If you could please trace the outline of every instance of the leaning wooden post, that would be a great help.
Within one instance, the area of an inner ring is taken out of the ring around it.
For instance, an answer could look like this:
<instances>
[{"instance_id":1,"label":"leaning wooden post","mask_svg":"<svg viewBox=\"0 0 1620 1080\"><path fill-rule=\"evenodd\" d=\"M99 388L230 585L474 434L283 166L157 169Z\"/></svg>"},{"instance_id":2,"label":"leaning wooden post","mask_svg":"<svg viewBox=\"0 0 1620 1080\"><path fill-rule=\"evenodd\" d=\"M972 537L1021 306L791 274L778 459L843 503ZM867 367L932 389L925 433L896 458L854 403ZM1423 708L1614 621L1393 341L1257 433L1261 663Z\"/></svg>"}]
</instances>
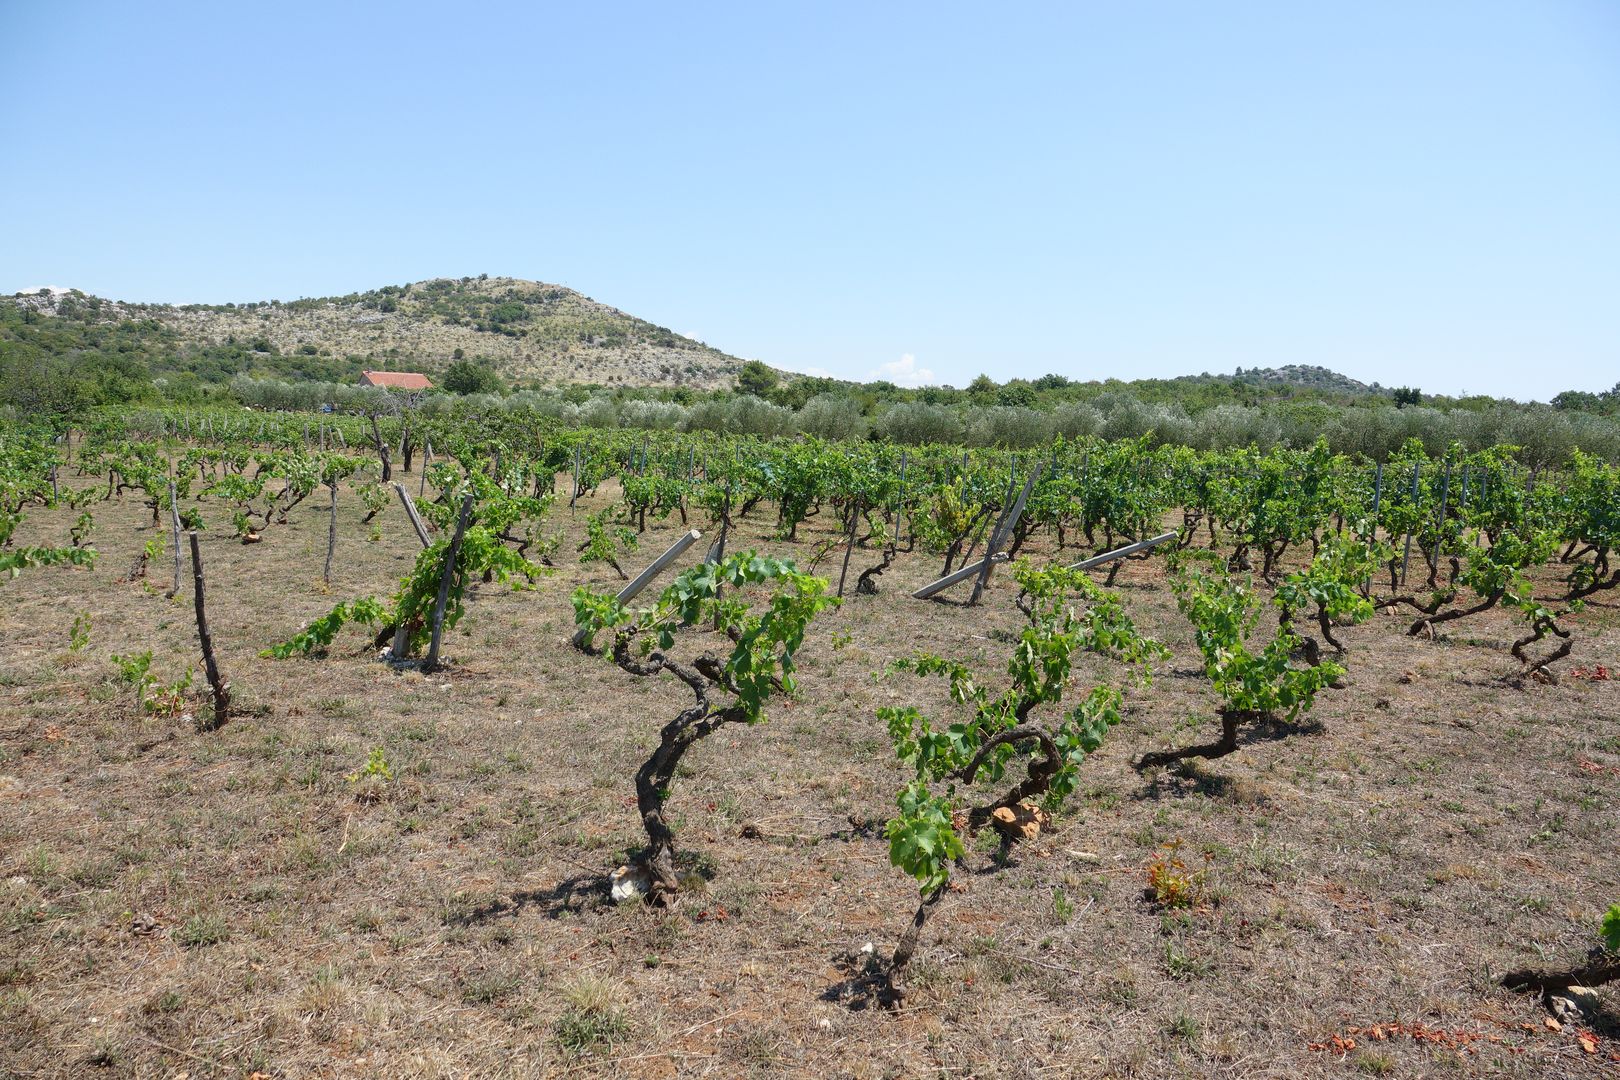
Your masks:
<instances>
[{"instance_id":1,"label":"leaning wooden post","mask_svg":"<svg viewBox=\"0 0 1620 1080\"><path fill-rule=\"evenodd\" d=\"M335 479L329 481L330 493L330 509L328 543L323 572L323 581L325 585L329 586L337 536L337 483Z\"/></svg>"},{"instance_id":2,"label":"leaning wooden post","mask_svg":"<svg viewBox=\"0 0 1620 1080\"><path fill-rule=\"evenodd\" d=\"M616 596L616 602L621 605L626 604L637 595L696 541L702 536L701 532L693 528L677 540L651 564L620 590ZM573 636L572 642L577 648L585 639L586 633L582 626Z\"/></svg>"},{"instance_id":3,"label":"leaning wooden post","mask_svg":"<svg viewBox=\"0 0 1620 1080\"><path fill-rule=\"evenodd\" d=\"M463 497L457 524L451 540L447 549L432 618L430 645L423 669L430 672L437 670L442 640L443 622L450 588L457 569L459 551L468 523L474 498L473 494L469 493Z\"/></svg>"},{"instance_id":4,"label":"leaning wooden post","mask_svg":"<svg viewBox=\"0 0 1620 1080\"><path fill-rule=\"evenodd\" d=\"M424 549L430 546L431 542L428 532L413 503L401 483L395 481L392 485L408 515L415 531Z\"/></svg>"},{"instance_id":5,"label":"leaning wooden post","mask_svg":"<svg viewBox=\"0 0 1620 1080\"><path fill-rule=\"evenodd\" d=\"M1066 568L1072 571L1082 571L1096 567L1144 550L1150 549L1177 538L1178 534L1172 531L1085 559Z\"/></svg>"},{"instance_id":6,"label":"leaning wooden post","mask_svg":"<svg viewBox=\"0 0 1620 1080\"><path fill-rule=\"evenodd\" d=\"M852 500L851 505L851 516L845 553L842 564L837 594L841 598L844 593L848 567L850 562L857 531L857 524L860 516L859 505Z\"/></svg>"},{"instance_id":7,"label":"leaning wooden post","mask_svg":"<svg viewBox=\"0 0 1620 1080\"><path fill-rule=\"evenodd\" d=\"M981 572L983 562L1005 562L1007 554L999 552L979 562L975 562L959 568L951 573L934 581L911 594L914 599L927 599L948 588Z\"/></svg>"},{"instance_id":8,"label":"leaning wooden post","mask_svg":"<svg viewBox=\"0 0 1620 1080\"><path fill-rule=\"evenodd\" d=\"M1043 470L1038 464L1030 474L1010 514L992 533L980 573L968 602L970 606L975 605L979 600L988 581L995 556L1003 542L1015 529L1034 486Z\"/></svg>"},{"instance_id":9,"label":"leaning wooden post","mask_svg":"<svg viewBox=\"0 0 1620 1080\"><path fill-rule=\"evenodd\" d=\"M223 680L219 670L206 617L204 572L201 562L198 534L195 530L188 532L193 571L195 615L199 639L202 649L206 675L213 695L214 713L212 725L199 722L197 726L201 730L215 730L223 726L228 717L231 686Z\"/></svg>"},{"instance_id":10,"label":"leaning wooden post","mask_svg":"<svg viewBox=\"0 0 1620 1080\"><path fill-rule=\"evenodd\" d=\"M181 584L182 558L180 546L181 538L181 523L177 505L177 491L175 483L171 479L169 486L174 566L173 585L167 596L171 599L178 594Z\"/></svg>"}]
</instances>

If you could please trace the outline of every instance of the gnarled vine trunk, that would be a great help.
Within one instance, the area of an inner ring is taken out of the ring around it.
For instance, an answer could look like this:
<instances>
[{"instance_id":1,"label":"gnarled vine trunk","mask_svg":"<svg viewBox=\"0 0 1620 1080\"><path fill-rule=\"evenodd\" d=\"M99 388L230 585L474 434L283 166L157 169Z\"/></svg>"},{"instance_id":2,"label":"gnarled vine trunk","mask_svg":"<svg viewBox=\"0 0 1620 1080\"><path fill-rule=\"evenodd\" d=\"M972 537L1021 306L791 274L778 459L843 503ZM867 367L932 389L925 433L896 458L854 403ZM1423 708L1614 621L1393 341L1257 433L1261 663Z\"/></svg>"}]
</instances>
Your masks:
<instances>
[{"instance_id":1,"label":"gnarled vine trunk","mask_svg":"<svg viewBox=\"0 0 1620 1080\"><path fill-rule=\"evenodd\" d=\"M621 641L615 647L614 660L620 668L634 675L651 676L666 670L688 686L694 694L694 704L662 727L658 746L637 771L635 779L637 806L649 843L635 859L646 871L650 881L647 902L667 907L677 904L682 885L675 859L675 836L664 815L665 800L683 755L697 743L727 723L743 720L741 709L736 706L715 710L708 697L708 680L702 671L689 668L655 651L645 662L635 660L630 654L627 642ZM702 656L696 666L718 669L718 661Z\"/></svg>"},{"instance_id":2,"label":"gnarled vine trunk","mask_svg":"<svg viewBox=\"0 0 1620 1080\"><path fill-rule=\"evenodd\" d=\"M880 1002L891 1007L898 1006L905 998L904 973L915 953L921 932L931 912L943 897L947 886L943 883L922 897L910 924L898 943L885 976L885 985L879 995Z\"/></svg>"},{"instance_id":3,"label":"gnarled vine trunk","mask_svg":"<svg viewBox=\"0 0 1620 1080\"><path fill-rule=\"evenodd\" d=\"M1515 641L1511 649L1512 655L1526 665L1526 674L1540 673L1551 677L1549 665L1568 656L1573 647L1572 632L1559 627L1553 619L1542 616L1534 621L1531 633ZM1556 648L1538 659L1527 655L1526 648L1546 638L1550 634L1561 640Z\"/></svg>"}]
</instances>

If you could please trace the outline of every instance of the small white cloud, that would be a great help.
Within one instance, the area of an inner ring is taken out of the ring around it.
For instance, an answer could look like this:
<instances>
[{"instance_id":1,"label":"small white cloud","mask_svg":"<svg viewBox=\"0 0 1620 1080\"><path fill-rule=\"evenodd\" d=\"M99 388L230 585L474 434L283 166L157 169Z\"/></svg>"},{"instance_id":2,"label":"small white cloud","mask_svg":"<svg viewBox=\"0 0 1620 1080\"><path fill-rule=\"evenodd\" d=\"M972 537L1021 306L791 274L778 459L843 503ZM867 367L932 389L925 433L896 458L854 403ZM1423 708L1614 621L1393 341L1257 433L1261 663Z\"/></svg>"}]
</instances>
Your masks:
<instances>
[{"instance_id":1,"label":"small white cloud","mask_svg":"<svg viewBox=\"0 0 1620 1080\"><path fill-rule=\"evenodd\" d=\"M918 367L914 354L903 354L897 361L881 365L876 369L868 372L868 381L885 380L902 387L915 388L933 384L937 381L933 370L923 367Z\"/></svg>"}]
</instances>

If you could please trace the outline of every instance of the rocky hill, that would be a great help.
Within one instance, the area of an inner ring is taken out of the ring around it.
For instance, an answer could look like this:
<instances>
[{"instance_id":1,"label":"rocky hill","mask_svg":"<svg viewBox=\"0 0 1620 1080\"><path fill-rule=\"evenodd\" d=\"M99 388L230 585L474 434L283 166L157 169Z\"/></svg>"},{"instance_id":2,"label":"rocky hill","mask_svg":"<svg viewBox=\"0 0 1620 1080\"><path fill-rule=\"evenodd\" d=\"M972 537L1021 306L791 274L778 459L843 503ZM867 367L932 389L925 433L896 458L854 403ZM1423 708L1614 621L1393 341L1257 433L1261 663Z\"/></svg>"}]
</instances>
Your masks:
<instances>
[{"instance_id":1,"label":"rocky hill","mask_svg":"<svg viewBox=\"0 0 1620 1080\"><path fill-rule=\"evenodd\" d=\"M346 369L377 368L441 371L457 358L486 358L507 380L546 383L588 383L714 388L732 385L741 360L557 285L517 279L484 277L431 280L334 297L238 304L181 306L116 302L74 291L53 290L21 294L6 301L39 314L88 324L138 324L159 332L180 351L240 347L262 355L322 357Z\"/></svg>"},{"instance_id":2,"label":"rocky hill","mask_svg":"<svg viewBox=\"0 0 1620 1080\"><path fill-rule=\"evenodd\" d=\"M1252 369L1245 373L1245 377L1268 383L1281 383L1330 393L1351 394L1367 394L1379 392L1382 388L1376 383L1368 384L1321 366L1293 364L1275 368Z\"/></svg>"}]
</instances>

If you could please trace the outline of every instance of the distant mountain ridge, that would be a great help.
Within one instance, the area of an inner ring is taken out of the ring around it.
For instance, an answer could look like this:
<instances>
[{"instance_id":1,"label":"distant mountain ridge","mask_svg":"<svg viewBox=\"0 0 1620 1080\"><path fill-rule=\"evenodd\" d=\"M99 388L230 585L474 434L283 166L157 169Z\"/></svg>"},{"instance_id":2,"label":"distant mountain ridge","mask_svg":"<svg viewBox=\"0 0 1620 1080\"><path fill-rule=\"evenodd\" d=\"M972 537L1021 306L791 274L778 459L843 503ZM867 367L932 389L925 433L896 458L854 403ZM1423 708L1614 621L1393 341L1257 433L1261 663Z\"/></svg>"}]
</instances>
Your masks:
<instances>
[{"instance_id":1,"label":"distant mountain ridge","mask_svg":"<svg viewBox=\"0 0 1620 1080\"><path fill-rule=\"evenodd\" d=\"M23 293L7 301L43 314L90 323L154 322L179 348L248 345L260 352L330 357L360 367L441 371L456 358L485 358L505 379L557 383L590 383L711 389L731 386L742 360L558 285L512 278L481 276L456 279L440 278L341 296L219 305L166 305L113 301L72 290Z\"/></svg>"}]
</instances>

